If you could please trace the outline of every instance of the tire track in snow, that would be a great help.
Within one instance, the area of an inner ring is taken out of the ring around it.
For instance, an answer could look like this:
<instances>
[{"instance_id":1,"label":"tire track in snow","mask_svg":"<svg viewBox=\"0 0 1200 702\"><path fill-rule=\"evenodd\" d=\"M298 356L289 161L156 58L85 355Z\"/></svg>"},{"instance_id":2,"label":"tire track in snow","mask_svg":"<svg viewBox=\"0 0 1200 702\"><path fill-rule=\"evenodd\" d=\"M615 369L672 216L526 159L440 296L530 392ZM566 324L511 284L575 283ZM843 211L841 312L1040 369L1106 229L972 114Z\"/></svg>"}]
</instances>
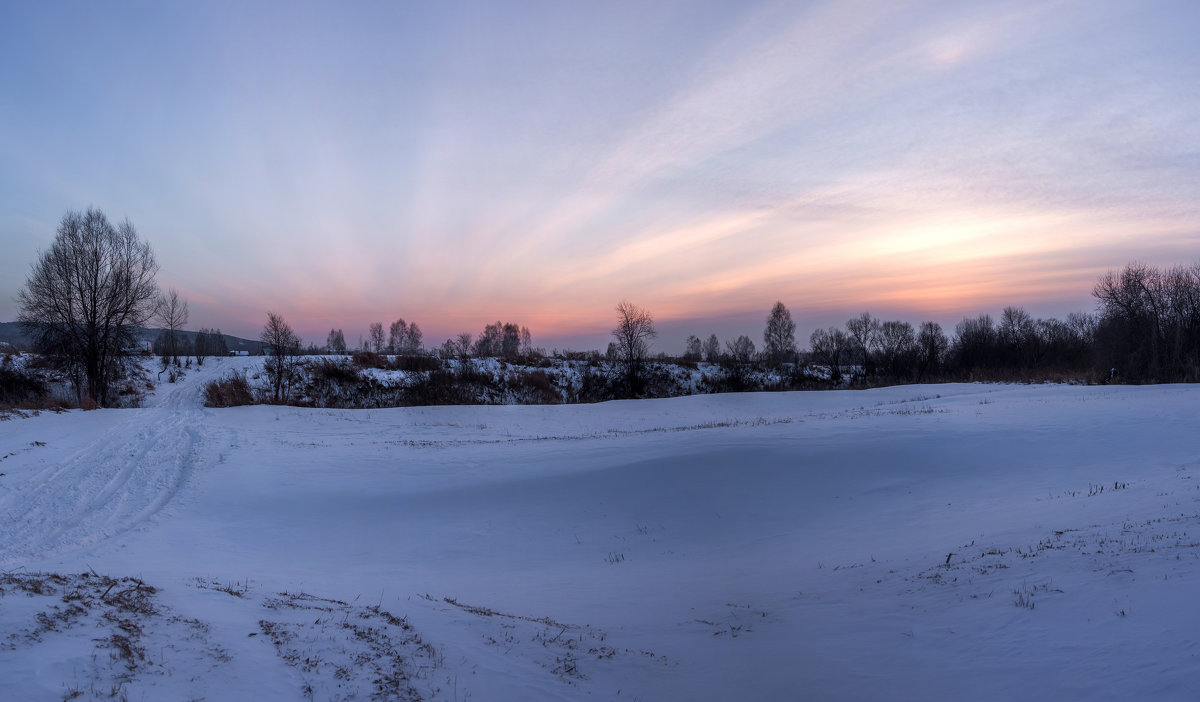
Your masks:
<instances>
[{"instance_id":1,"label":"tire track in snow","mask_svg":"<svg viewBox=\"0 0 1200 702\"><path fill-rule=\"evenodd\" d=\"M215 370L206 368L191 370L183 382L165 387L153 406L127 410L105 410L131 415L114 424L104 437L89 444L61 462L35 473L0 500L0 523L5 531L0 541L0 568L14 568L33 560L60 555L88 547L141 526L156 515L184 490L198 461L199 447L205 439L201 420L204 413L198 391Z\"/></svg>"}]
</instances>

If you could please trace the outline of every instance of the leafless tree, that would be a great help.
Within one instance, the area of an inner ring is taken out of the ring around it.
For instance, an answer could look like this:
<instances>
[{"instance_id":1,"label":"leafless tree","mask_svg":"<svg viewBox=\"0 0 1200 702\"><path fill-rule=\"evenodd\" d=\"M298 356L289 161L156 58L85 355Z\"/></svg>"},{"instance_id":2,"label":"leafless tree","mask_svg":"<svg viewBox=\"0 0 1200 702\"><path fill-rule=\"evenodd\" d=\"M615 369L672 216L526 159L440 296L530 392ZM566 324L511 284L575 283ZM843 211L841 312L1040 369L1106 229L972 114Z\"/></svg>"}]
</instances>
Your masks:
<instances>
[{"instance_id":1,"label":"leafless tree","mask_svg":"<svg viewBox=\"0 0 1200 702\"><path fill-rule=\"evenodd\" d=\"M1020 367L1029 367L1036 359L1040 340L1037 330L1037 324L1023 308L1009 306L1003 309L997 329L997 339L1009 365Z\"/></svg>"},{"instance_id":2,"label":"leafless tree","mask_svg":"<svg viewBox=\"0 0 1200 702\"><path fill-rule=\"evenodd\" d=\"M813 357L817 362L828 366L831 373L831 379L835 382L841 381L842 375L841 367L847 356L850 348L850 339L840 328L831 327L827 329L816 329L810 337Z\"/></svg>"},{"instance_id":3,"label":"leafless tree","mask_svg":"<svg viewBox=\"0 0 1200 702\"><path fill-rule=\"evenodd\" d=\"M475 355L481 358L494 357L517 358L522 352L522 348L530 348L532 341L528 329L514 323L503 323L499 321L486 325L483 331L475 340L474 349Z\"/></svg>"},{"instance_id":4,"label":"leafless tree","mask_svg":"<svg viewBox=\"0 0 1200 702\"><path fill-rule=\"evenodd\" d=\"M405 353L412 355L420 354L422 351L422 343L423 335L421 330L416 322L412 322L409 326L406 336L405 345Z\"/></svg>"},{"instance_id":5,"label":"leafless tree","mask_svg":"<svg viewBox=\"0 0 1200 702\"><path fill-rule=\"evenodd\" d=\"M918 381L937 370L949 347L949 343L939 324L932 321L926 321L921 324L917 337L916 352L917 350Z\"/></svg>"},{"instance_id":6,"label":"leafless tree","mask_svg":"<svg viewBox=\"0 0 1200 702\"><path fill-rule=\"evenodd\" d=\"M268 356L265 369L272 388L274 402L285 402L290 395L290 387L295 377L298 363L297 358L301 345L300 340L283 318L272 312L268 312L268 320L263 329L260 339Z\"/></svg>"},{"instance_id":7,"label":"leafless tree","mask_svg":"<svg viewBox=\"0 0 1200 702\"><path fill-rule=\"evenodd\" d=\"M720 343L718 338L715 334L711 334L709 338L704 343L704 360L710 363L716 363L720 361L721 351Z\"/></svg>"},{"instance_id":8,"label":"leafless tree","mask_svg":"<svg viewBox=\"0 0 1200 702\"><path fill-rule=\"evenodd\" d=\"M176 290L172 288L165 294L159 297L156 304L156 317L165 330L164 345L162 352L162 361L164 369L169 361L179 366L179 354L180 340L179 335L189 318L188 302L180 298Z\"/></svg>"},{"instance_id":9,"label":"leafless tree","mask_svg":"<svg viewBox=\"0 0 1200 702\"><path fill-rule=\"evenodd\" d=\"M624 368L630 395L636 394L641 381L641 368L648 354L650 340L657 335L651 314L646 310L627 301L621 301L615 308L617 315L617 325L612 331L617 348L617 353Z\"/></svg>"},{"instance_id":10,"label":"leafless tree","mask_svg":"<svg viewBox=\"0 0 1200 702\"><path fill-rule=\"evenodd\" d=\"M193 343L192 352L196 359L197 366L203 366L206 357L212 355L212 344L209 329L202 327L196 333Z\"/></svg>"},{"instance_id":11,"label":"leafless tree","mask_svg":"<svg viewBox=\"0 0 1200 702\"><path fill-rule=\"evenodd\" d=\"M1200 264L1164 270L1132 262L1119 272L1111 271L1102 276L1092 292L1100 307L1095 336L1099 354L1123 375L1131 379L1155 381L1200 379Z\"/></svg>"},{"instance_id":12,"label":"leafless tree","mask_svg":"<svg viewBox=\"0 0 1200 702\"><path fill-rule=\"evenodd\" d=\"M210 331L210 338L212 354L216 356L226 356L230 353L224 336L219 328Z\"/></svg>"},{"instance_id":13,"label":"leafless tree","mask_svg":"<svg viewBox=\"0 0 1200 702\"><path fill-rule=\"evenodd\" d=\"M763 337L764 341L764 355L770 362L778 364L790 361L795 354L795 324L788 310L781 301L777 301L768 315Z\"/></svg>"},{"instance_id":14,"label":"leafless tree","mask_svg":"<svg viewBox=\"0 0 1200 702\"><path fill-rule=\"evenodd\" d=\"M969 372L980 369L995 367L998 353L998 336L990 315L984 314L974 318L965 318L956 325L955 337L952 353L960 370Z\"/></svg>"},{"instance_id":15,"label":"leafless tree","mask_svg":"<svg viewBox=\"0 0 1200 702\"><path fill-rule=\"evenodd\" d=\"M459 334L456 340L456 347L457 353L461 358L465 359L470 356L472 347L472 334L463 332Z\"/></svg>"},{"instance_id":16,"label":"leafless tree","mask_svg":"<svg viewBox=\"0 0 1200 702\"><path fill-rule=\"evenodd\" d=\"M746 384L749 370L755 355L755 347L753 342L747 335L740 335L732 342L726 342L726 352L720 359L725 375L724 381L730 390L739 391L746 389Z\"/></svg>"},{"instance_id":17,"label":"leafless tree","mask_svg":"<svg viewBox=\"0 0 1200 702\"><path fill-rule=\"evenodd\" d=\"M729 355L731 361L736 364L747 364L754 360L755 348L753 341L747 335L741 335L732 343L727 342L727 348Z\"/></svg>"},{"instance_id":18,"label":"leafless tree","mask_svg":"<svg viewBox=\"0 0 1200 702\"><path fill-rule=\"evenodd\" d=\"M388 343L389 352L395 354L402 354L407 341L408 331L408 326L406 322L403 318L399 318L390 325Z\"/></svg>"},{"instance_id":19,"label":"leafless tree","mask_svg":"<svg viewBox=\"0 0 1200 702\"><path fill-rule=\"evenodd\" d=\"M501 353L503 357L511 359L519 356L520 350L520 326L514 323L507 323L503 325L501 341Z\"/></svg>"},{"instance_id":20,"label":"leafless tree","mask_svg":"<svg viewBox=\"0 0 1200 702\"><path fill-rule=\"evenodd\" d=\"M884 372L895 378L903 378L909 374L911 367L911 360L916 353L917 345L914 329L910 323L896 320L881 323L878 338L879 353L884 367Z\"/></svg>"},{"instance_id":21,"label":"leafless tree","mask_svg":"<svg viewBox=\"0 0 1200 702\"><path fill-rule=\"evenodd\" d=\"M344 334L341 329L331 329L327 338L327 345L329 353L341 354L345 354L347 350Z\"/></svg>"},{"instance_id":22,"label":"leafless tree","mask_svg":"<svg viewBox=\"0 0 1200 702\"><path fill-rule=\"evenodd\" d=\"M369 324L369 338L370 350L377 354L382 353L384 349L384 333L382 323L377 322Z\"/></svg>"},{"instance_id":23,"label":"leafless tree","mask_svg":"<svg viewBox=\"0 0 1200 702\"><path fill-rule=\"evenodd\" d=\"M202 328L196 334L193 346L193 352L196 357L197 365L203 365L205 358L209 356L220 355L225 355L227 352L223 338L221 338L218 330Z\"/></svg>"},{"instance_id":24,"label":"leafless tree","mask_svg":"<svg viewBox=\"0 0 1200 702\"><path fill-rule=\"evenodd\" d=\"M684 359L690 361L700 361L703 357L703 348L701 340L696 335L689 335L686 341L685 348Z\"/></svg>"},{"instance_id":25,"label":"leafless tree","mask_svg":"<svg viewBox=\"0 0 1200 702\"><path fill-rule=\"evenodd\" d=\"M99 209L89 209L85 212L68 212L62 219L50 249L41 253L18 296L19 318L42 351L62 358L73 374L81 403L86 399L103 406L109 402L109 386L123 356L134 343L132 328L144 325L152 316L158 289L154 281L158 267L149 244L140 240L133 225L127 220L114 227Z\"/></svg>"},{"instance_id":26,"label":"leafless tree","mask_svg":"<svg viewBox=\"0 0 1200 702\"><path fill-rule=\"evenodd\" d=\"M878 349L881 321L872 317L869 312L864 312L857 317L851 319L846 322L846 329L852 344L852 351L855 363L861 364L865 375L869 377L875 374L874 357Z\"/></svg>"},{"instance_id":27,"label":"leafless tree","mask_svg":"<svg viewBox=\"0 0 1200 702\"><path fill-rule=\"evenodd\" d=\"M480 358L492 357L501 355L503 346L503 325L499 320L493 324L486 325L483 331L476 339L474 347L475 355Z\"/></svg>"}]
</instances>

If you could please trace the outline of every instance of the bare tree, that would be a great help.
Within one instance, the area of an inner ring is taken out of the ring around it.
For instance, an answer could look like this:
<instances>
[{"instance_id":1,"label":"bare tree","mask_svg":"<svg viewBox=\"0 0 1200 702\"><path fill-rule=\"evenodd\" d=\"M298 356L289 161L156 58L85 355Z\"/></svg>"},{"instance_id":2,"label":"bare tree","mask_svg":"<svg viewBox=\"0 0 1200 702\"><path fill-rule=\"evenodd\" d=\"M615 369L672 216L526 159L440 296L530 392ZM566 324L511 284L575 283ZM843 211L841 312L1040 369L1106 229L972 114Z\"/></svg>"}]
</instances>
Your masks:
<instances>
[{"instance_id":1,"label":"bare tree","mask_svg":"<svg viewBox=\"0 0 1200 702\"><path fill-rule=\"evenodd\" d=\"M698 361L702 360L703 354L703 348L701 340L696 335L689 335L686 341L685 348L684 359L690 361Z\"/></svg>"},{"instance_id":2,"label":"bare tree","mask_svg":"<svg viewBox=\"0 0 1200 702\"><path fill-rule=\"evenodd\" d=\"M172 288L165 294L159 297L156 304L156 317L165 329L164 346L162 353L162 364L165 369L169 361L178 367L180 363L179 358L180 332L187 323L189 317L188 302L180 298L176 290Z\"/></svg>"},{"instance_id":3,"label":"bare tree","mask_svg":"<svg viewBox=\"0 0 1200 702\"><path fill-rule=\"evenodd\" d=\"M1110 271L1099 280L1092 292L1100 307L1094 336L1098 354L1115 369L1120 365L1120 373L1131 379L1155 381L1172 380L1195 380L1200 378L1200 264L1164 270L1132 262L1119 272Z\"/></svg>"},{"instance_id":4,"label":"bare tree","mask_svg":"<svg viewBox=\"0 0 1200 702\"><path fill-rule=\"evenodd\" d=\"M852 352L854 356L854 362L862 364L864 375L868 377L874 375L874 356L878 348L881 325L880 321L872 317L869 312L863 312L862 314L846 322L846 328L852 344Z\"/></svg>"},{"instance_id":5,"label":"bare tree","mask_svg":"<svg viewBox=\"0 0 1200 702\"><path fill-rule=\"evenodd\" d=\"M817 362L828 366L831 373L831 380L836 383L842 378L841 367L847 356L850 346L849 337L840 329L831 326L829 329L818 329L813 332L810 338L813 356Z\"/></svg>"},{"instance_id":6,"label":"bare tree","mask_svg":"<svg viewBox=\"0 0 1200 702\"><path fill-rule=\"evenodd\" d=\"M995 367L998 354L998 336L990 315L984 314L974 318L965 318L957 324L952 354L960 370L970 371Z\"/></svg>"},{"instance_id":7,"label":"bare tree","mask_svg":"<svg viewBox=\"0 0 1200 702\"><path fill-rule=\"evenodd\" d=\"M203 366L206 357L212 355L212 344L209 329L202 327L197 332L194 339L192 351L196 359L197 366Z\"/></svg>"},{"instance_id":8,"label":"bare tree","mask_svg":"<svg viewBox=\"0 0 1200 702\"><path fill-rule=\"evenodd\" d=\"M514 323L505 323L502 328L501 347L502 356L509 359L516 358L520 352L520 327Z\"/></svg>"},{"instance_id":9,"label":"bare tree","mask_svg":"<svg viewBox=\"0 0 1200 702\"><path fill-rule=\"evenodd\" d=\"M704 360L710 363L716 363L720 361L721 351L720 343L718 338L714 333L704 342Z\"/></svg>"},{"instance_id":10,"label":"bare tree","mask_svg":"<svg viewBox=\"0 0 1200 702\"><path fill-rule=\"evenodd\" d=\"M114 228L101 210L89 209L85 213L69 212L62 219L50 249L41 253L18 296L19 318L42 351L62 358L72 373L81 402L86 398L102 406L108 403L110 381L119 370L119 362L134 342L132 328L144 325L152 316L158 291L155 281L158 266L148 243L141 241L128 219Z\"/></svg>"},{"instance_id":11,"label":"bare tree","mask_svg":"<svg viewBox=\"0 0 1200 702\"><path fill-rule=\"evenodd\" d=\"M486 325L482 333L477 337L474 347L475 355L481 358L498 356L508 358L514 358L520 355L523 347L527 348L531 346L532 340L527 328L522 327L515 323L503 323L498 321L493 324Z\"/></svg>"},{"instance_id":12,"label":"bare tree","mask_svg":"<svg viewBox=\"0 0 1200 702\"><path fill-rule=\"evenodd\" d=\"M377 322L369 324L369 338L370 350L377 354L382 353L384 349L384 333L382 323Z\"/></svg>"},{"instance_id":13,"label":"bare tree","mask_svg":"<svg viewBox=\"0 0 1200 702\"><path fill-rule=\"evenodd\" d=\"M196 357L197 366L202 366L207 356L224 355L227 353L224 342L220 335L219 330L215 330L207 328L202 328L197 332L193 346L193 353Z\"/></svg>"},{"instance_id":14,"label":"bare tree","mask_svg":"<svg viewBox=\"0 0 1200 702\"><path fill-rule=\"evenodd\" d=\"M265 368L272 387L274 402L286 401L290 394L290 385L294 379L300 347L300 340L282 317L272 312L268 312L268 320L260 336L265 352L269 355Z\"/></svg>"},{"instance_id":15,"label":"bare tree","mask_svg":"<svg viewBox=\"0 0 1200 702\"><path fill-rule=\"evenodd\" d=\"M405 344L405 352L411 355L421 354L422 350L422 341L423 335L421 330L416 322L412 322L408 328Z\"/></svg>"},{"instance_id":16,"label":"bare tree","mask_svg":"<svg viewBox=\"0 0 1200 702\"><path fill-rule=\"evenodd\" d=\"M327 338L327 345L329 353L345 354L347 350L344 334L341 329L331 329Z\"/></svg>"},{"instance_id":17,"label":"bare tree","mask_svg":"<svg viewBox=\"0 0 1200 702\"><path fill-rule=\"evenodd\" d=\"M403 318L399 318L390 325L388 343L389 352L393 354L402 354L407 341L408 330L408 326L406 322Z\"/></svg>"},{"instance_id":18,"label":"bare tree","mask_svg":"<svg viewBox=\"0 0 1200 702\"><path fill-rule=\"evenodd\" d=\"M747 335L741 335L732 343L727 342L727 348L731 361L736 364L747 364L754 360L755 348L753 341Z\"/></svg>"},{"instance_id":19,"label":"bare tree","mask_svg":"<svg viewBox=\"0 0 1200 702\"><path fill-rule=\"evenodd\" d=\"M486 325L483 331L476 339L474 348L476 356L480 358L492 357L501 355L503 344L503 325L499 320L493 324Z\"/></svg>"},{"instance_id":20,"label":"bare tree","mask_svg":"<svg viewBox=\"0 0 1200 702\"><path fill-rule=\"evenodd\" d=\"M641 382L641 369L649 350L649 341L657 335L651 314L646 310L626 301L621 301L615 308L617 315L617 326L611 331L616 340L617 353L624 368L630 395L635 395Z\"/></svg>"},{"instance_id":21,"label":"bare tree","mask_svg":"<svg viewBox=\"0 0 1200 702\"><path fill-rule=\"evenodd\" d=\"M763 337L764 341L764 354L769 361L777 364L786 362L791 360L795 354L795 324L788 310L781 301L777 301L768 315Z\"/></svg>"},{"instance_id":22,"label":"bare tree","mask_svg":"<svg viewBox=\"0 0 1200 702\"><path fill-rule=\"evenodd\" d=\"M878 339L879 353L884 366L884 372L895 378L900 378L908 375L911 365L910 360L916 352L916 339L913 327L910 323L901 321L886 321L881 324Z\"/></svg>"},{"instance_id":23,"label":"bare tree","mask_svg":"<svg viewBox=\"0 0 1200 702\"><path fill-rule=\"evenodd\" d=\"M1001 351L1007 356L1006 360L1011 366L1026 367L1034 361L1037 355L1038 341L1037 324L1023 308L1009 306L1003 309L996 332Z\"/></svg>"},{"instance_id":24,"label":"bare tree","mask_svg":"<svg viewBox=\"0 0 1200 702\"><path fill-rule=\"evenodd\" d=\"M725 381L729 388L735 391L745 390L750 363L754 360L755 348L753 341L747 335L740 335L732 342L726 342L726 353L720 358L725 374Z\"/></svg>"},{"instance_id":25,"label":"bare tree","mask_svg":"<svg viewBox=\"0 0 1200 702\"><path fill-rule=\"evenodd\" d=\"M226 356L230 353L224 336L219 328L214 330L210 330L210 336L211 348L213 355L220 356Z\"/></svg>"},{"instance_id":26,"label":"bare tree","mask_svg":"<svg viewBox=\"0 0 1200 702\"><path fill-rule=\"evenodd\" d=\"M459 334L456 340L456 347L457 353L461 358L465 359L470 356L472 347L472 334L464 332Z\"/></svg>"},{"instance_id":27,"label":"bare tree","mask_svg":"<svg viewBox=\"0 0 1200 702\"><path fill-rule=\"evenodd\" d=\"M949 343L939 324L932 321L926 321L921 324L917 337L917 347L918 381L938 368L948 349Z\"/></svg>"}]
</instances>

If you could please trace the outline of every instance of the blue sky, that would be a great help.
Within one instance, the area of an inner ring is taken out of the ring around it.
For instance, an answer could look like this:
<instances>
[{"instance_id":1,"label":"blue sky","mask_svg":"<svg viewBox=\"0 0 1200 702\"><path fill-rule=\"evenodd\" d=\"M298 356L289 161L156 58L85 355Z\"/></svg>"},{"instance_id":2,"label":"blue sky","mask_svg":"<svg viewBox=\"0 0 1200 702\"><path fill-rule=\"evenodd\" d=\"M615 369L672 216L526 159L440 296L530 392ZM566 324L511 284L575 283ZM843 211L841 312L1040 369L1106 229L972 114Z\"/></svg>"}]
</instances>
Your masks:
<instances>
[{"instance_id":1,"label":"blue sky","mask_svg":"<svg viewBox=\"0 0 1200 702\"><path fill-rule=\"evenodd\" d=\"M1088 292L1098 273L1136 259L1165 265L1200 260L1200 2L795 2L771 3L7 3L0 8L0 319L15 318L15 292L66 210L95 206L135 224L160 257L160 283L178 288L192 304L192 322L253 337L269 309L281 313L311 341L337 325L352 339L374 321L417 320L433 343L499 318L529 325L543 346L601 346L623 297L649 308L661 322L660 347L673 350L687 333L761 336L762 321L774 300L784 300L806 332L866 310L881 316L944 321L1017 303L1044 317L1092 307Z\"/></svg>"}]
</instances>

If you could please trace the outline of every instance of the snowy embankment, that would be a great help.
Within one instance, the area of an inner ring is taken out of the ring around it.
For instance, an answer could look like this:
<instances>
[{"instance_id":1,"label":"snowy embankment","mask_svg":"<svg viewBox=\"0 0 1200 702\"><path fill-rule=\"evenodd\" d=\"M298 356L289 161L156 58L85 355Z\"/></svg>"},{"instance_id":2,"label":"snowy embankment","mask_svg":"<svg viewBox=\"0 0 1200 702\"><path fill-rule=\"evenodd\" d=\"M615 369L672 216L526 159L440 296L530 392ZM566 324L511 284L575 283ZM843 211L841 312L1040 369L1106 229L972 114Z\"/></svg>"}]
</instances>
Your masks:
<instances>
[{"instance_id":1,"label":"snowy embankment","mask_svg":"<svg viewBox=\"0 0 1200 702\"><path fill-rule=\"evenodd\" d=\"M143 409L48 414L0 423L0 684L12 700L123 696L133 699L879 699L1195 699L1200 693L1200 608L1193 606L1200 561L1200 387L920 386L863 391L722 395L584 405L321 410L261 406L216 410L200 406L201 382L256 359L222 359L160 388Z\"/></svg>"}]
</instances>

